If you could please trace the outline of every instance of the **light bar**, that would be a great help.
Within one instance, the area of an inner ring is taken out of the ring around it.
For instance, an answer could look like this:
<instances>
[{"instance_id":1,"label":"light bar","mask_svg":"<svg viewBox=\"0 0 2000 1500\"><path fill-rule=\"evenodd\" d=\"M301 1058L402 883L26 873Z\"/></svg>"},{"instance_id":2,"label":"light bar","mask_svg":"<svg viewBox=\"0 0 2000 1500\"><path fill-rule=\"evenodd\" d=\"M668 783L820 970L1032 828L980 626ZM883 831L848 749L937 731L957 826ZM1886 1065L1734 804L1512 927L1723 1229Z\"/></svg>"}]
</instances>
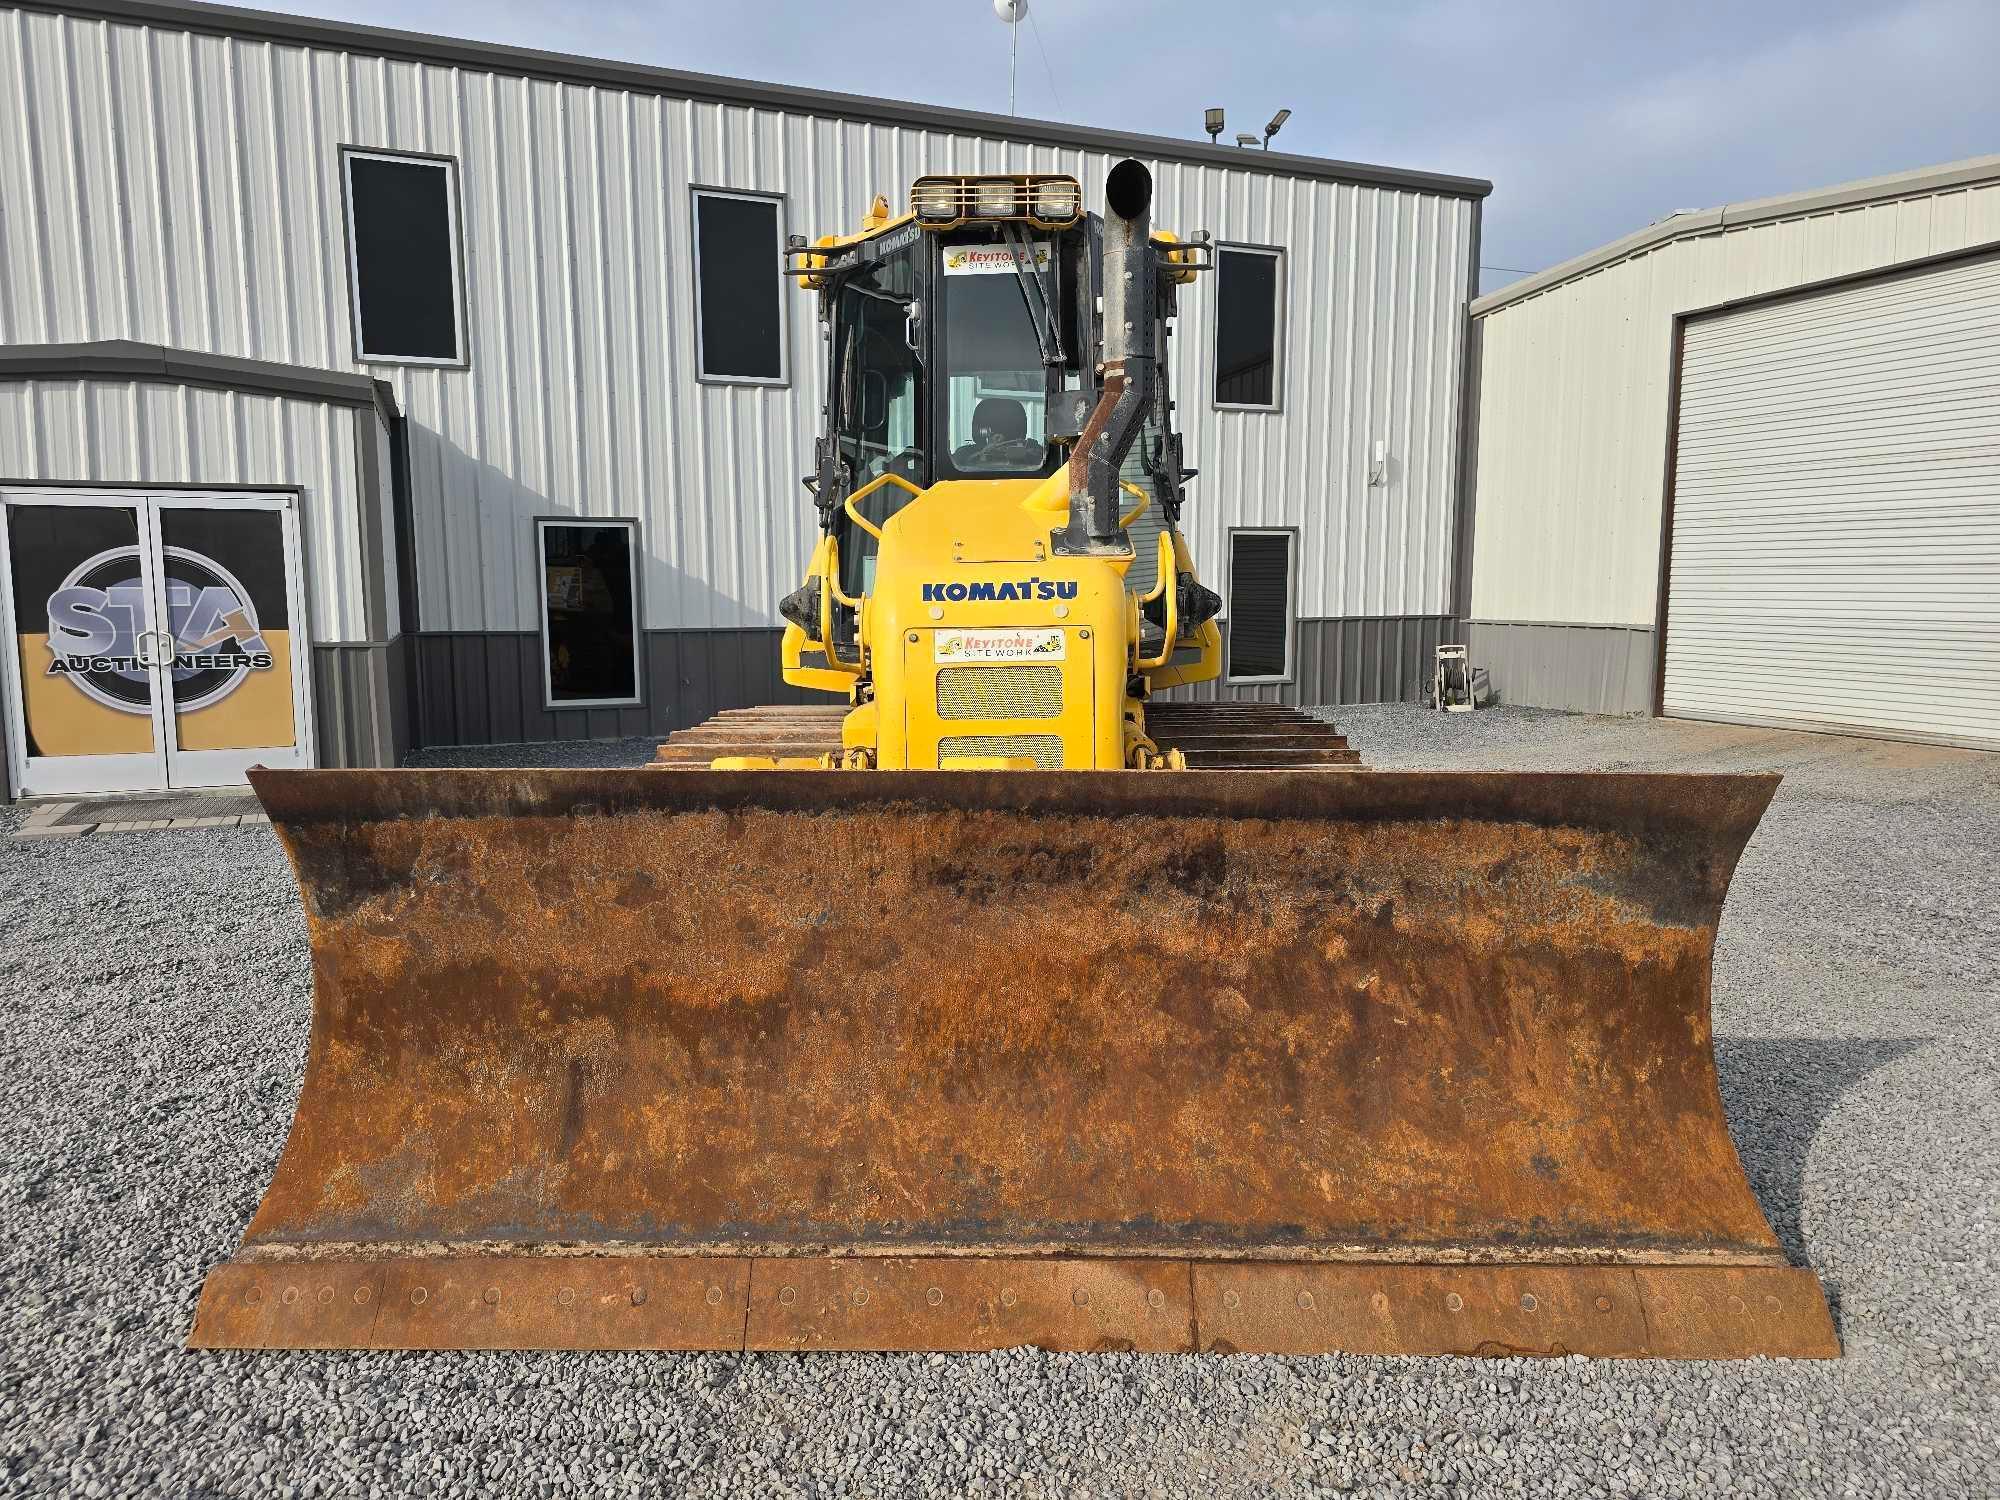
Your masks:
<instances>
[{"instance_id":1,"label":"light bar","mask_svg":"<svg viewBox=\"0 0 2000 1500\"><path fill-rule=\"evenodd\" d=\"M1075 178L1059 175L1019 174L1011 175L924 176L912 185L910 207L924 228L947 228L970 222L1000 222L1019 219L1042 228L1065 228L1082 217L1081 189Z\"/></svg>"}]
</instances>

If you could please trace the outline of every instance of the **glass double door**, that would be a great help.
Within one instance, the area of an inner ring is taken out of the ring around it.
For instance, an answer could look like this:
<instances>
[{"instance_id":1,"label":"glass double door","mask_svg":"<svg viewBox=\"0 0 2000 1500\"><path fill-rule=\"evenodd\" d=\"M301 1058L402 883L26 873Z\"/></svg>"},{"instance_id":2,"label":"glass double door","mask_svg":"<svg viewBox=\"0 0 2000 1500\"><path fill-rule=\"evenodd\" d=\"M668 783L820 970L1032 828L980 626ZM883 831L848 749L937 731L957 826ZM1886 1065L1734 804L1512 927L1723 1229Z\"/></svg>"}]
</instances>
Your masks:
<instances>
[{"instance_id":1,"label":"glass double door","mask_svg":"<svg viewBox=\"0 0 2000 1500\"><path fill-rule=\"evenodd\" d=\"M239 785L252 765L282 767L312 765L308 644L303 618L296 507L292 496L8 490L0 494L0 616L5 626L5 700L11 781L20 796Z\"/></svg>"}]
</instances>

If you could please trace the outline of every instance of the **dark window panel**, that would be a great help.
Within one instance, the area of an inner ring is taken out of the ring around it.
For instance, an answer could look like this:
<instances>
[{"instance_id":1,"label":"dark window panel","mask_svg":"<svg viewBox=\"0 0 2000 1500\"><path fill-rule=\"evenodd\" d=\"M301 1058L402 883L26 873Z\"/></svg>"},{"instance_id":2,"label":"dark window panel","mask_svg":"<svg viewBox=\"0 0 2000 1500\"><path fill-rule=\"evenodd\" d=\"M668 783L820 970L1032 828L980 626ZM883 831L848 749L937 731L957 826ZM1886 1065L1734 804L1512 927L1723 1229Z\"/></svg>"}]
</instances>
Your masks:
<instances>
[{"instance_id":1,"label":"dark window panel","mask_svg":"<svg viewBox=\"0 0 2000 1500\"><path fill-rule=\"evenodd\" d=\"M1272 406L1276 405L1277 297L1279 262L1278 255L1223 249L1218 252L1215 395L1218 405Z\"/></svg>"},{"instance_id":2,"label":"dark window panel","mask_svg":"<svg viewBox=\"0 0 2000 1500\"><path fill-rule=\"evenodd\" d=\"M354 154L348 158L354 262L362 357L456 361L462 358L458 326L457 259L452 228L451 175L445 163L416 160L389 160Z\"/></svg>"},{"instance_id":3,"label":"dark window panel","mask_svg":"<svg viewBox=\"0 0 2000 1500\"><path fill-rule=\"evenodd\" d=\"M551 705L639 699L634 600L635 581L634 528L626 525L566 525L557 523L539 527L546 600L543 628Z\"/></svg>"},{"instance_id":4,"label":"dark window panel","mask_svg":"<svg viewBox=\"0 0 2000 1500\"><path fill-rule=\"evenodd\" d=\"M728 197L697 193L695 202L701 373L710 378L776 380L783 378L781 281L779 273L778 203L772 200Z\"/></svg>"},{"instance_id":5,"label":"dark window panel","mask_svg":"<svg viewBox=\"0 0 2000 1500\"><path fill-rule=\"evenodd\" d=\"M1291 608L1290 533L1236 533L1230 537L1230 570L1228 602L1228 676L1232 678L1273 678L1286 676Z\"/></svg>"}]
</instances>

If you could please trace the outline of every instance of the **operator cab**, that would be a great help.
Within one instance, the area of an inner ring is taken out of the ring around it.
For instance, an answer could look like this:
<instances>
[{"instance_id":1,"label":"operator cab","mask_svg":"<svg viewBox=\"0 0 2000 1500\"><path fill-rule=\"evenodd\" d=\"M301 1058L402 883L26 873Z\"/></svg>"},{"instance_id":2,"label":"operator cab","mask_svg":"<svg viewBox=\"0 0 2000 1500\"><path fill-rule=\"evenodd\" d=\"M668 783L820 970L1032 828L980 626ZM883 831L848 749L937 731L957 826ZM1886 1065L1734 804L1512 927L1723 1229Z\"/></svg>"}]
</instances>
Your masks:
<instances>
[{"instance_id":1,"label":"operator cab","mask_svg":"<svg viewBox=\"0 0 2000 1500\"><path fill-rule=\"evenodd\" d=\"M925 489L944 481L1041 479L1061 469L1096 400L1101 345L1096 313L1101 277L1102 220L1083 211L1077 181L1062 175L924 177L912 187L910 215L880 222L852 241L792 246L793 269L818 291L829 369L829 400L813 485L825 526L839 542L841 591L857 597L872 586L876 541L842 512L845 498L886 473ZM1151 538L1178 513L1181 481L1178 446L1167 441L1165 380L1124 467L1124 479L1154 493L1154 502L1132 527L1139 558L1130 579L1141 591L1152 583ZM902 486L889 483L862 499L856 507L878 527L913 497ZM1158 355L1164 367L1166 317L1156 319Z\"/></svg>"}]
</instances>

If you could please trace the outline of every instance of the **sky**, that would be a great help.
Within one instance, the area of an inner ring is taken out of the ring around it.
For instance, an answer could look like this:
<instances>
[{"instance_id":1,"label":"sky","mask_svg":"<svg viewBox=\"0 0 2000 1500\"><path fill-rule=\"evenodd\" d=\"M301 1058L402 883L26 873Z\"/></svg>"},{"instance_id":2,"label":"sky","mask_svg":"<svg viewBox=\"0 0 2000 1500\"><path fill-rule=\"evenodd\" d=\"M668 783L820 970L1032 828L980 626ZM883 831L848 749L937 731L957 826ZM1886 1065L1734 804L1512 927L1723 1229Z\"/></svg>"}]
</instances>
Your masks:
<instances>
[{"instance_id":1,"label":"sky","mask_svg":"<svg viewBox=\"0 0 2000 1500\"><path fill-rule=\"evenodd\" d=\"M1993 0L1817 1L1422 0L1318 5L1247 0L1153 0L1143 7L1102 0L1034 0L1018 35L1018 113L1039 118L1202 140L1202 109L1225 107L1229 133L1259 130L1279 107L1294 111L1275 144L1294 152L1486 178L1496 184L1483 221L1484 290L1569 258L1668 215L2000 151L2000 4ZM1003 113L1008 109L1008 33L988 0L604 0L584 5L520 0L278 0L276 8L414 30Z\"/></svg>"}]
</instances>

